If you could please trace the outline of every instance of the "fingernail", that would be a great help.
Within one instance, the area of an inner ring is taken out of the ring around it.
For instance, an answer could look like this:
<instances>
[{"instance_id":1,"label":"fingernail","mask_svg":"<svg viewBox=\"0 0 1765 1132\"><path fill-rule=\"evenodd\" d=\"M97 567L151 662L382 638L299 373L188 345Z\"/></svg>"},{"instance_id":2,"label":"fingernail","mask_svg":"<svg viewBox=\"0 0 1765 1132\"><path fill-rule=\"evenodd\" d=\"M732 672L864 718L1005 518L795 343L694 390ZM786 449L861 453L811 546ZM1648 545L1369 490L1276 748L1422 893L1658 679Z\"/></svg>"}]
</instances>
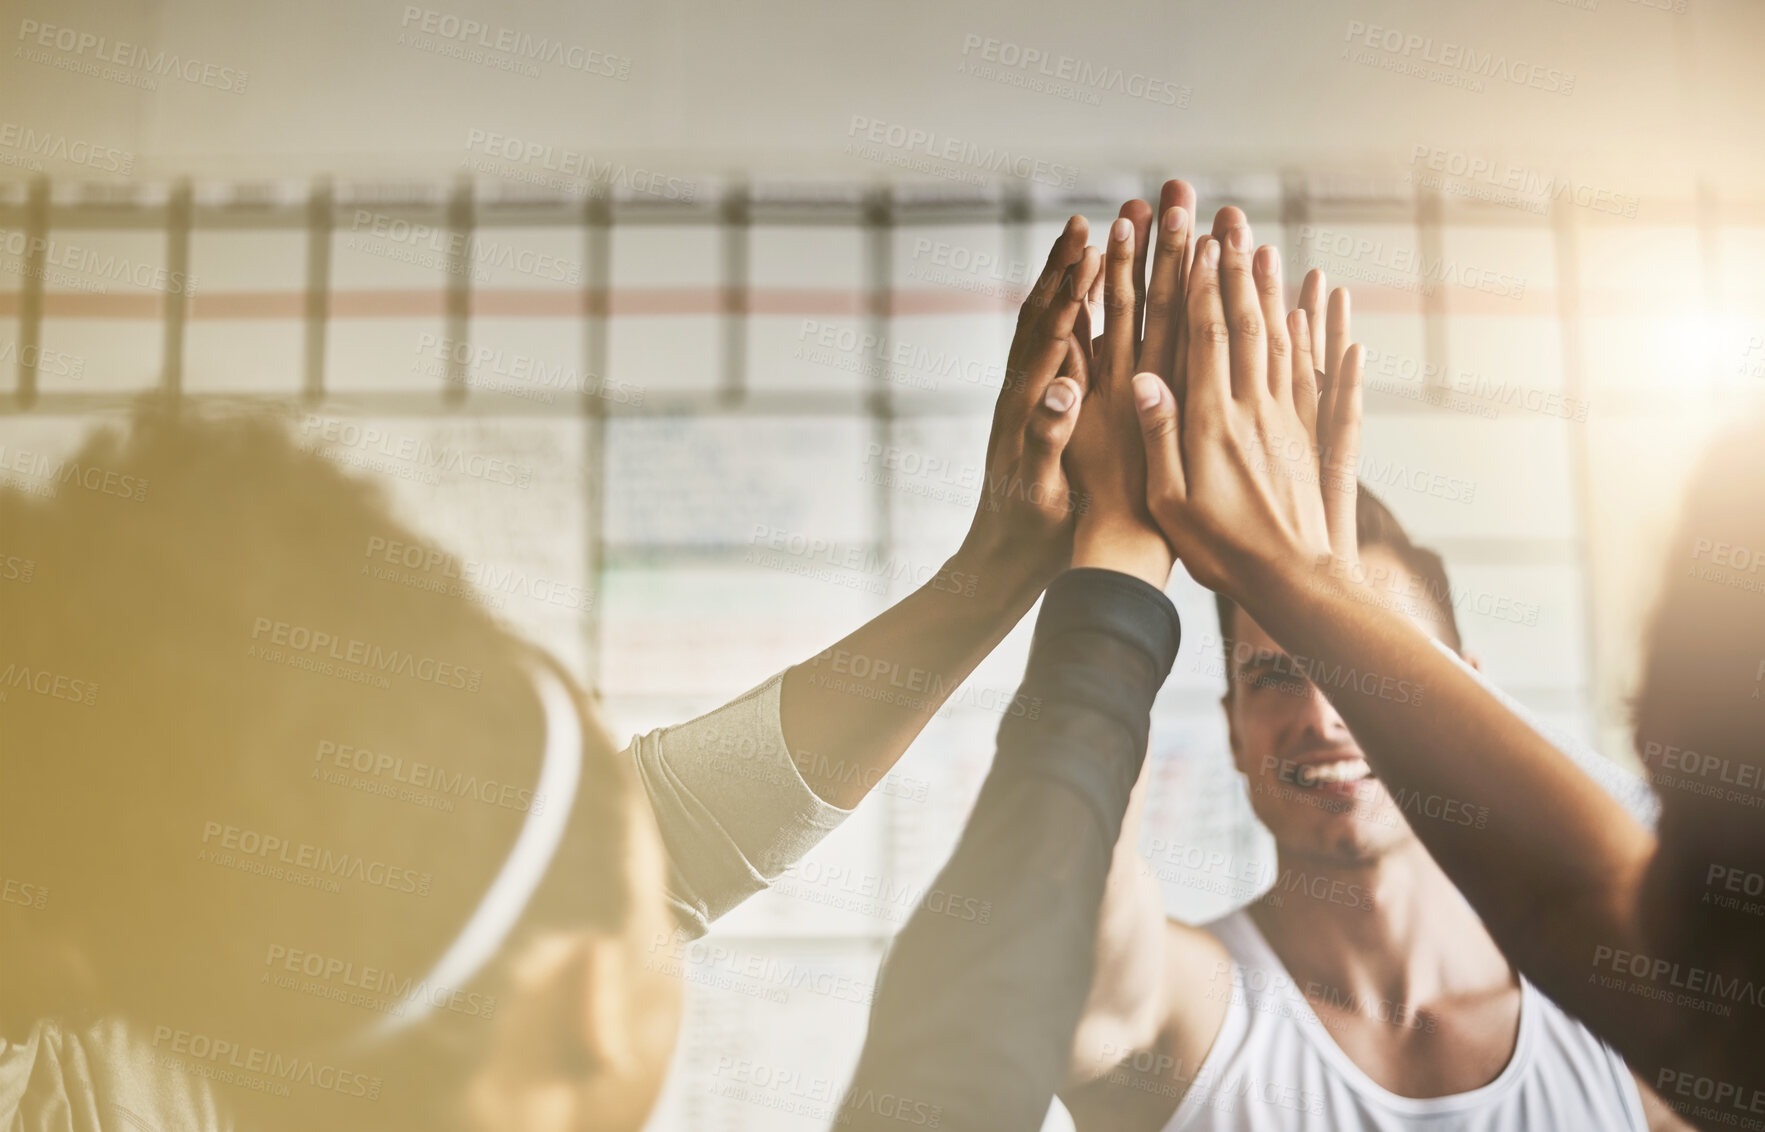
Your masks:
<instances>
[{"instance_id":1,"label":"fingernail","mask_svg":"<svg viewBox=\"0 0 1765 1132\"><path fill-rule=\"evenodd\" d=\"M1204 265L1211 268L1218 265L1220 254L1220 244L1211 238L1207 240L1203 255Z\"/></svg>"},{"instance_id":2,"label":"fingernail","mask_svg":"<svg viewBox=\"0 0 1765 1132\"><path fill-rule=\"evenodd\" d=\"M1125 242L1132 236L1132 223L1127 217L1119 217L1113 224L1111 230L1111 240L1115 242Z\"/></svg>"},{"instance_id":3,"label":"fingernail","mask_svg":"<svg viewBox=\"0 0 1765 1132\"><path fill-rule=\"evenodd\" d=\"M1057 413L1063 414L1071 408L1075 400L1073 390L1068 382L1057 380L1049 385L1044 395L1043 402L1047 408Z\"/></svg>"},{"instance_id":4,"label":"fingernail","mask_svg":"<svg viewBox=\"0 0 1765 1132\"><path fill-rule=\"evenodd\" d=\"M1187 217L1186 210L1181 206L1174 206L1166 212L1164 219L1164 227L1166 231L1173 232L1180 231L1184 226Z\"/></svg>"},{"instance_id":5,"label":"fingernail","mask_svg":"<svg viewBox=\"0 0 1765 1132\"><path fill-rule=\"evenodd\" d=\"M1301 336L1309 337L1308 317L1304 308L1300 307L1295 309L1296 321L1296 328Z\"/></svg>"},{"instance_id":6,"label":"fingernail","mask_svg":"<svg viewBox=\"0 0 1765 1132\"><path fill-rule=\"evenodd\" d=\"M1147 373L1135 375L1133 386L1136 405L1141 410L1148 410L1157 406L1162 398L1164 386L1162 380L1155 375Z\"/></svg>"},{"instance_id":7,"label":"fingernail","mask_svg":"<svg viewBox=\"0 0 1765 1132\"><path fill-rule=\"evenodd\" d=\"M1228 238L1236 251L1243 252L1249 250L1250 238L1250 232L1248 227L1244 225L1236 225L1229 231Z\"/></svg>"},{"instance_id":8,"label":"fingernail","mask_svg":"<svg viewBox=\"0 0 1765 1132\"><path fill-rule=\"evenodd\" d=\"M1279 273L1281 264L1281 258L1278 249L1271 245L1267 245L1258 250L1263 259L1263 270L1265 274L1273 276Z\"/></svg>"}]
</instances>

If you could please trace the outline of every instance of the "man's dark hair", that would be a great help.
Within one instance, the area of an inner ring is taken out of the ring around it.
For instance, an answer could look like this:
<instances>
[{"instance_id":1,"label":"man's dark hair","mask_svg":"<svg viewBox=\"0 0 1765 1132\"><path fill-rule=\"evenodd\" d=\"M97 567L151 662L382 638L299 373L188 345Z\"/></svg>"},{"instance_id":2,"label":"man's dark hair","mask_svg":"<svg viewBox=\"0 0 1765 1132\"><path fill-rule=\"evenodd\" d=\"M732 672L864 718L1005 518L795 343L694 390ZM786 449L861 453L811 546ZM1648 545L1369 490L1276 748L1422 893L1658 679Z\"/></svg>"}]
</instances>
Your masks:
<instances>
[{"instance_id":1,"label":"man's dark hair","mask_svg":"<svg viewBox=\"0 0 1765 1132\"><path fill-rule=\"evenodd\" d=\"M1356 515L1357 544L1362 555L1374 548L1381 548L1393 555L1416 580L1422 592L1418 595L1408 587L1397 596L1405 598L1419 597L1432 604L1439 617L1444 641L1458 652L1462 645L1444 562L1438 553L1415 544L1390 509L1362 483L1357 488ZM1215 593L1221 638L1232 641L1232 613L1236 606L1228 597ZM1227 681L1230 688L1231 672L1227 664Z\"/></svg>"}]
</instances>

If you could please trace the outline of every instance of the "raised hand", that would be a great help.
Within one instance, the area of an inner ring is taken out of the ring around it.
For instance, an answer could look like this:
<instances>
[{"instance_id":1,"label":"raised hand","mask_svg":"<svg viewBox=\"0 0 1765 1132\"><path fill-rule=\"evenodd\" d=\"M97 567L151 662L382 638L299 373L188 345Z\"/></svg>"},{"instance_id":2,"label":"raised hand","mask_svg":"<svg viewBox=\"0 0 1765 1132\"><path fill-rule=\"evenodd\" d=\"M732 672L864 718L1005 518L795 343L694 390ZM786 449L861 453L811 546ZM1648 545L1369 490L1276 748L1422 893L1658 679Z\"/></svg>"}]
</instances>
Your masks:
<instances>
[{"instance_id":1,"label":"raised hand","mask_svg":"<svg viewBox=\"0 0 1765 1132\"><path fill-rule=\"evenodd\" d=\"M1350 347L1350 295L1344 287L1329 293L1327 316L1324 312L1325 274L1319 269L1312 269L1304 280L1297 309L1288 316L1289 339L1293 342L1293 397L1300 419L1311 427L1318 446L1320 479L1332 554L1348 566L1357 563L1356 507L1363 398L1359 355L1352 371L1344 369Z\"/></svg>"},{"instance_id":2,"label":"raised hand","mask_svg":"<svg viewBox=\"0 0 1765 1132\"><path fill-rule=\"evenodd\" d=\"M1101 262L1096 251L1086 246L1088 231L1084 218L1073 216L1051 249L1045 268L1020 309L989 439L980 501L969 532L957 556L986 574L981 565L1028 573L1036 591L1069 562L1075 513L1079 508L1062 467L1062 457L1078 420L1084 370L1062 374L1071 352L1071 339Z\"/></svg>"},{"instance_id":3,"label":"raised hand","mask_svg":"<svg viewBox=\"0 0 1765 1132\"><path fill-rule=\"evenodd\" d=\"M1170 181L1161 193L1150 284L1146 282L1146 261L1154 217L1145 202L1129 201L1111 227L1102 274L1092 284L1092 302L1081 317L1068 369L1084 375L1085 403L1066 455L1067 473L1088 504L1079 524L1074 565L1106 566L1139 576L1162 588L1168 578L1173 556L1146 507L1145 464L1133 407L1131 383L1136 367L1171 377L1176 359L1176 341L1182 321L1179 301L1189 258L1193 191L1184 181ZM1092 341L1089 331L1102 309L1102 334Z\"/></svg>"},{"instance_id":4,"label":"raised hand","mask_svg":"<svg viewBox=\"0 0 1765 1132\"><path fill-rule=\"evenodd\" d=\"M1361 349L1344 345L1349 314L1345 295L1328 320L1341 328L1334 342L1325 326L1323 395L1313 404L1315 341L1312 316L1304 308L1283 319L1279 253L1270 246L1251 253L1251 230L1237 209L1227 209L1215 221L1225 237L1209 236L1198 242L1186 299L1187 334L1182 405L1157 374L1139 374L1133 383L1148 465L1148 502L1152 516L1196 580L1235 599L1274 571L1311 568L1340 545L1353 548L1352 494L1348 494L1348 529L1332 532L1325 502L1324 479L1336 482L1354 466L1343 457L1359 443ZM1331 446L1329 477L1320 466L1320 428ZM1332 376L1330 354L1339 345L1343 352ZM1331 506L1340 521L1344 508Z\"/></svg>"}]
</instances>

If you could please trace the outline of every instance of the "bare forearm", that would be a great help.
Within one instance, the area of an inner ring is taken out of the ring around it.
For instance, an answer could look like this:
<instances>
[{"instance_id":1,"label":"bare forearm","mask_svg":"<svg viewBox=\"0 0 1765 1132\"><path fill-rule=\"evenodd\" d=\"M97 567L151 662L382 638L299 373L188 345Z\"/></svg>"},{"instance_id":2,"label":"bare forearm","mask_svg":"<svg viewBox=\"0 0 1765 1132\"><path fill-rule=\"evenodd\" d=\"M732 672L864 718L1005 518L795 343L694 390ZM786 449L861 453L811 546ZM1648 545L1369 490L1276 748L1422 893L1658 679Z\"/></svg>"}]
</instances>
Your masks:
<instances>
[{"instance_id":1,"label":"bare forearm","mask_svg":"<svg viewBox=\"0 0 1765 1132\"><path fill-rule=\"evenodd\" d=\"M928 583L824 652L788 670L783 681L780 712L783 734L809 787L825 801L851 809L890 770L949 696L1021 619L1042 591L1042 578L1026 571L960 552Z\"/></svg>"}]
</instances>

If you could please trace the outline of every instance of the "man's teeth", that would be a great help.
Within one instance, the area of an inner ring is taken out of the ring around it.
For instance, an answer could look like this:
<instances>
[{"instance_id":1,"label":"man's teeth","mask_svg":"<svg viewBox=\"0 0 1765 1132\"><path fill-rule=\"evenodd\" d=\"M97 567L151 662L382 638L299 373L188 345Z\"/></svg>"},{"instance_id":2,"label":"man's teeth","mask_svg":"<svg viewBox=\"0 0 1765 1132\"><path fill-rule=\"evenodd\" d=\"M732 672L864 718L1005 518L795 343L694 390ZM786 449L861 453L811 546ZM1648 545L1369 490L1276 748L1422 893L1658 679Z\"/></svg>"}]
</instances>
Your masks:
<instances>
[{"instance_id":1,"label":"man's teeth","mask_svg":"<svg viewBox=\"0 0 1765 1132\"><path fill-rule=\"evenodd\" d=\"M1343 783L1357 781L1368 776L1371 772L1368 763L1362 759L1347 759L1341 761L1311 765L1300 768L1298 778L1300 785L1313 786L1328 783Z\"/></svg>"}]
</instances>

